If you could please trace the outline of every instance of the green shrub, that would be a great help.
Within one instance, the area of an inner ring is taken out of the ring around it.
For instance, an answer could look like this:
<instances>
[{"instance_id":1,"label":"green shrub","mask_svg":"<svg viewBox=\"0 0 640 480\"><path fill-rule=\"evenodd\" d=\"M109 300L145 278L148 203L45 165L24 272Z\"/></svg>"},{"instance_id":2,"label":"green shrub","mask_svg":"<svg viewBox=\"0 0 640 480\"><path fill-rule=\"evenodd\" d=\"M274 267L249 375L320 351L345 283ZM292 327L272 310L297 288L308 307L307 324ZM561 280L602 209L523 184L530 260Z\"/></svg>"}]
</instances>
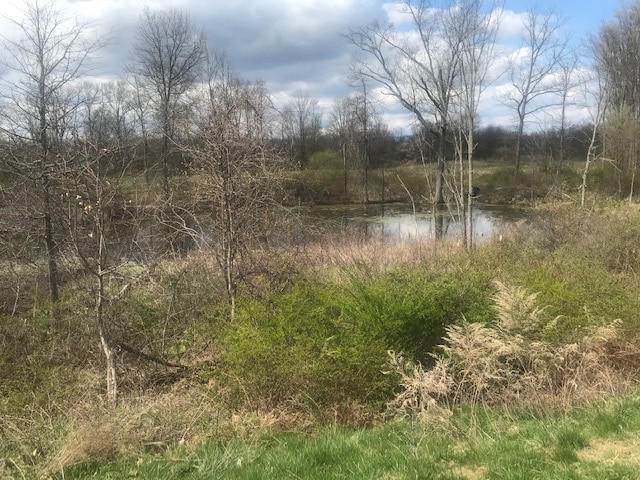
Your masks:
<instances>
[{"instance_id":1,"label":"green shrub","mask_svg":"<svg viewBox=\"0 0 640 480\"><path fill-rule=\"evenodd\" d=\"M393 379L382 374L389 349L401 350L421 360L439 343L446 326L459 320L463 315L482 320L489 320L494 313L490 306L489 283L485 277L462 273L440 273L417 269L398 269L374 278L352 273L349 280L342 283L299 283L287 294L272 297L268 302L252 301L239 306L235 322L228 327L224 340L224 360L222 368L237 393L242 392L245 401L271 405L292 400L320 405L338 404L352 401L374 405L388 398L392 391Z\"/></svg>"},{"instance_id":2,"label":"green shrub","mask_svg":"<svg viewBox=\"0 0 640 480\"><path fill-rule=\"evenodd\" d=\"M306 166L306 169L311 170L342 170L342 163L340 159L335 152L327 150L312 153Z\"/></svg>"},{"instance_id":3,"label":"green shrub","mask_svg":"<svg viewBox=\"0 0 640 480\"><path fill-rule=\"evenodd\" d=\"M636 212L624 212L619 218L609 223L601 238L602 240L598 244L600 255L603 255L607 266L613 272L632 275L640 271L640 215Z\"/></svg>"},{"instance_id":4,"label":"green shrub","mask_svg":"<svg viewBox=\"0 0 640 480\"><path fill-rule=\"evenodd\" d=\"M604 195L613 196L619 198L627 198L631 188L633 172L627 169L623 170L619 169L616 165L610 162L601 162L590 168L587 180L587 191L596 191ZM637 180L634 187L634 195L637 195L639 187Z\"/></svg>"},{"instance_id":5,"label":"green shrub","mask_svg":"<svg viewBox=\"0 0 640 480\"><path fill-rule=\"evenodd\" d=\"M460 320L464 316L481 321L488 321L494 316L490 298L491 294L490 279L487 275L469 270L452 273L409 268L402 268L382 274L375 278L369 279L354 276L348 289L348 295L344 308L350 317L357 319L361 323L373 323L376 329L385 340L387 347L404 353L417 360L425 361L434 347L439 344L446 327Z\"/></svg>"},{"instance_id":6,"label":"green shrub","mask_svg":"<svg viewBox=\"0 0 640 480\"><path fill-rule=\"evenodd\" d=\"M335 285L305 284L301 282L289 293L272 298L270 303L251 301L239 307L235 322L229 326L225 340L224 372L241 386L246 395L245 401L267 402L271 405L292 400L306 403L310 399L319 404L337 403L350 399L379 398L391 385L380 373L384 364L385 346L381 339L370 338L365 330L344 316L337 300L342 294Z\"/></svg>"}]
</instances>

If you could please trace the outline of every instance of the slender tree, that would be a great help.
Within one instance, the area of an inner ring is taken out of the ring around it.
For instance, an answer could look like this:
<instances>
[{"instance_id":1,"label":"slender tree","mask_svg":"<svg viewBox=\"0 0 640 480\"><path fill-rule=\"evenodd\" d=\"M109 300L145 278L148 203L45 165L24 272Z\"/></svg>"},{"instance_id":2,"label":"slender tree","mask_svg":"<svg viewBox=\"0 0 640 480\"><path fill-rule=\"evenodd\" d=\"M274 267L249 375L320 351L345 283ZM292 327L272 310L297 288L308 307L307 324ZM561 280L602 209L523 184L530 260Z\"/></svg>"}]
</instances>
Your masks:
<instances>
[{"instance_id":1,"label":"slender tree","mask_svg":"<svg viewBox=\"0 0 640 480\"><path fill-rule=\"evenodd\" d=\"M596 74L593 80L583 82L585 103L591 117L592 126L588 149L585 160L585 165L582 174L582 182L580 188L580 193L581 197L580 204L583 209L585 206L585 202L588 176L592 162L596 157L596 150L598 137L604 121L607 102L607 95L604 86L604 76Z\"/></svg>"},{"instance_id":2,"label":"slender tree","mask_svg":"<svg viewBox=\"0 0 640 480\"><path fill-rule=\"evenodd\" d=\"M578 67L579 57L576 51L572 51L562 59L559 64L560 108L558 158L558 172L566 158L566 148L568 127L567 110L573 103L572 97L574 88L577 87L581 79L577 78L576 71Z\"/></svg>"},{"instance_id":3,"label":"slender tree","mask_svg":"<svg viewBox=\"0 0 640 480\"><path fill-rule=\"evenodd\" d=\"M357 158L357 149L356 136L357 124L354 111L354 99L351 97L342 97L334 102L333 106L330 112L330 131L337 137L342 164L343 182L343 194L346 200L348 194L348 172L349 166L355 164L355 158Z\"/></svg>"},{"instance_id":4,"label":"slender tree","mask_svg":"<svg viewBox=\"0 0 640 480\"><path fill-rule=\"evenodd\" d=\"M461 119L462 135L467 147L461 151L466 151L467 174L467 181L466 188L460 189L466 202L465 229L466 245L468 249L472 248L473 242L474 161L476 119L480 100L489 83L489 73L494 57L495 40L501 20L501 10L497 2L493 2L487 12L483 0L467 0L459 2L458 7L462 13L454 18L460 23L453 23L450 28L459 30L458 36L462 42L462 46L460 50L460 92L457 99L461 108Z\"/></svg>"}]
</instances>

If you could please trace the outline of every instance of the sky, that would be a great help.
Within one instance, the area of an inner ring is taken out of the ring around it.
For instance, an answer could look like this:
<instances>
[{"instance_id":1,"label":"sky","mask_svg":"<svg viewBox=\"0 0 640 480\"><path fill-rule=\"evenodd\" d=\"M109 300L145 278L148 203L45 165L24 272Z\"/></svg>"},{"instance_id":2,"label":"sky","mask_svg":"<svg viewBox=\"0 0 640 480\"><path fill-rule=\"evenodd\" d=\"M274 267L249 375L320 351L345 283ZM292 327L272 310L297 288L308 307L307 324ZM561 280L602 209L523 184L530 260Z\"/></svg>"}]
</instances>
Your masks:
<instances>
[{"instance_id":1,"label":"sky","mask_svg":"<svg viewBox=\"0 0 640 480\"><path fill-rule=\"evenodd\" d=\"M145 6L155 9L174 7L188 13L196 26L203 29L209 42L214 48L225 50L239 76L246 80L261 80L266 82L276 102L285 103L293 92L303 92L318 100L325 113L329 112L334 101L355 91L349 86L348 74L354 51L342 35L351 27L367 25L374 20L387 21L393 13L392 0L114 0L57 0L55 4L69 15L95 22L100 33L111 35L112 41L103 51L96 74L104 78L116 78L123 75L125 63L131 59L131 50L140 13ZM552 8L567 20L565 30L571 33L574 42L579 45L589 35L597 33L603 22L612 20L621 3L617 0L504 0L505 14L499 38L506 45L513 45L521 31L520 17L534 5L541 10ZM494 97L500 89L500 79L486 93L480 108L481 119L486 124L501 124L513 121L512 116ZM0 34L10 36L7 19L20 20L27 0L3 0L0 12ZM391 129L406 129L413 118L387 99L380 108Z\"/></svg>"}]
</instances>

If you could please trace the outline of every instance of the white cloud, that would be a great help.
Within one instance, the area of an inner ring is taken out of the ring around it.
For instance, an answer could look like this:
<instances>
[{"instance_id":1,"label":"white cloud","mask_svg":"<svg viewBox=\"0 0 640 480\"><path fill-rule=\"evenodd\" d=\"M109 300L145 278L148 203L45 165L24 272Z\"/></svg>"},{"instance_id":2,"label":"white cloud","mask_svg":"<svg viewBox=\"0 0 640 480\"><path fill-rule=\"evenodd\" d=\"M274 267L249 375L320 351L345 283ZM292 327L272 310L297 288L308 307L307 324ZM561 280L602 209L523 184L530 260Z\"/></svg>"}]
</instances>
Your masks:
<instances>
[{"instance_id":1,"label":"white cloud","mask_svg":"<svg viewBox=\"0 0 640 480\"><path fill-rule=\"evenodd\" d=\"M386 18L389 22L398 27L405 26L411 23L411 19L410 15L406 12L402 5L397 2L393 2L389 3L384 3L382 7L386 14Z\"/></svg>"},{"instance_id":2,"label":"white cloud","mask_svg":"<svg viewBox=\"0 0 640 480\"><path fill-rule=\"evenodd\" d=\"M500 16L501 20L500 27L497 33L497 39L499 42L506 41L512 41L517 40L521 37L526 13L522 12L518 13L512 10L500 9L496 14Z\"/></svg>"},{"instance_id":3,"label":"white cloud","mask_svg":"<svg viewBox=\"0 0 640 480\"><path fill-rule=\"evenodd\" d=\"M94 0L57 0L59 6L69 13L94 21L102 34L109 32L113 35L113 42L102 54L103 60L100 71L95 72L103 77L123 76L125 63L129 60L137 23L143 7L158 8L175 7L189 13L196 26L203 28L211 44L216 48L224 49L240 75L248 80L262 79L267 82L277 101L284 101L291 92L301 89L317 99L327 112L333 100L356 90L347 85L352 48L342 36L350 28L369 24L372 20L389 21L402 27L406 38L414 36L408 29L409 18L398 3L391 0ZM506 71L509 57L519 45L525 13L504 9L499 12L502 21L498 34L491 73L494 83L484 94L479 112L485 124L506 122L513 115L498 101L510 88L501 74ZM386 117L391 127L405 129L415 119L400 107L394 97L380 94L379 87L374 96L388 113ZM2 12L7 18L20 19L25 8L25 0L2 0ZM7 22L0 15L0 32L8 36Z\"/></svg>"}]
</instances>

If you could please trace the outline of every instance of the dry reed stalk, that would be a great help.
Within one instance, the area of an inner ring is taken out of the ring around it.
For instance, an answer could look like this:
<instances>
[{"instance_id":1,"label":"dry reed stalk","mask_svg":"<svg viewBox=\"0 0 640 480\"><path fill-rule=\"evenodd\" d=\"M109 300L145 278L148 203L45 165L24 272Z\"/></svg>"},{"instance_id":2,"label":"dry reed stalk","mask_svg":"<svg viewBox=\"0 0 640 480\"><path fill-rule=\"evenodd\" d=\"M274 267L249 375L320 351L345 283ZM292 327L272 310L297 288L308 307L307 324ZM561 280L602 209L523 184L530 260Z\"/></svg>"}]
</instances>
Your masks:
<instances>
[{"instance_id":1,"label":"dry reed stalk","mask_svg":"<svg viewBox=\"0 0 640 480\"><path fill-rule=\"evenodd\" d=\"M440 409L459 404L512 406L516 405L543 408L565 409L577 403L627 391L638 381L637 376L623 359L634 358L636 363L640 357L640 350L623 339L619 332L619 320L589 330L580 342L556 346L539 338L539 333L557 320L546 321L543 308L536 306L536 296L518 288L496 283L497 291L494 299L498 315L498 325L490 326L464 321L459 325L448 326L444 342L438 353L433 355L435 362L430 370L417 363L413 365L391 351L389 363L391 370L400 376L402 391L388 404L390 411L403 415L423 416L431 409Z\"/></svg>"}]
</instances>

